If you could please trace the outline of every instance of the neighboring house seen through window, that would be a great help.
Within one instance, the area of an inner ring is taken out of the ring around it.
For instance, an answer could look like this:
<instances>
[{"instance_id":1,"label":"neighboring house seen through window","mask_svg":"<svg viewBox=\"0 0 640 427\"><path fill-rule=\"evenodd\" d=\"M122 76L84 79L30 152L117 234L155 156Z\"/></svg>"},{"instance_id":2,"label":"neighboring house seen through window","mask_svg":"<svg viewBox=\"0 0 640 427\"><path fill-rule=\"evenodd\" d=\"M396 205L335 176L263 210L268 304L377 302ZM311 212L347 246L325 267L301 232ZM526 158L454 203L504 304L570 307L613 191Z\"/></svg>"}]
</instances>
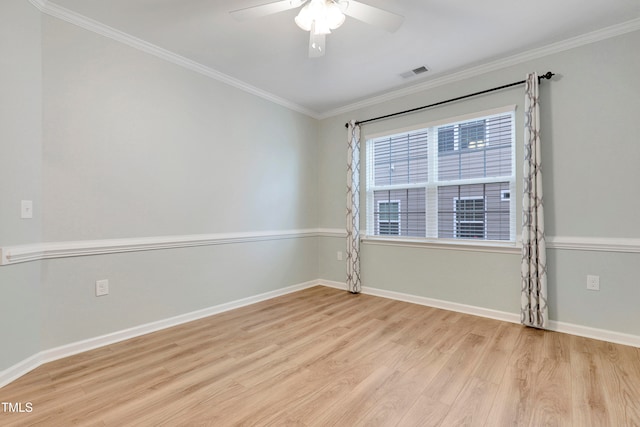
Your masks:
<instances>
[{"instance_id":1,"label":"neighboring house seen through window","mask_svg":"<svg viewBox=\"0 0 640 427\"><path fill-rule=\"evenodd\" d=\"M367 235L417 237L428 238L515 241L515 206L510 195L515 189L514 151L515 147L513 108L501 112L443 124L422 129L377 138L367 141Z\"/></svg>"},{"instance_id":2,"label":"neighboring house seen through window","mask_svg":"<svg viewBox=\"0 0 640 427\"><path fill-rule=\"evenodd\" d=\"M400 201L395 200L391 201L378 201L378 227L379 235L400 235Z\"/></svg>"},{"instance_id":3,"label":"neighboring house seen through window","mask_svg":"<svg viewBox=\"0 0 640 427\"><path fill-rule=\"evenodd\" d=\"M455 238L465 238L484 239L486 234L485 231L486 218L485 201L484 197L465 197L454 199L454 214Z\"/></svg>"}]
</instances>

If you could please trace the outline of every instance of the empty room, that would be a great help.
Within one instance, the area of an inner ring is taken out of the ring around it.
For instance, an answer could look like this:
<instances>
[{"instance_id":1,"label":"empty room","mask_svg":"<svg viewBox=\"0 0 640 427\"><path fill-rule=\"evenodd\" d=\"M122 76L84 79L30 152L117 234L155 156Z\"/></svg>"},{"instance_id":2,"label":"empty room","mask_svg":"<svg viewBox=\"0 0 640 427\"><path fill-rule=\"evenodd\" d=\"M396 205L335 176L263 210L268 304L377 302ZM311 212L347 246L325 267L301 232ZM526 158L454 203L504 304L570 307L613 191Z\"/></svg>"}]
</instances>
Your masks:
<instances>
[{"instance_id":1,"label":"empty room","mask_svg":"<svg viewBox=\"0 0 640 427\"><path fill-rule=\"evenodd\" d=\"M640 0L551 1L463 0L1 0L0 15L0 426L205 426L640 426Z\"/></svg>"}]
</instances>

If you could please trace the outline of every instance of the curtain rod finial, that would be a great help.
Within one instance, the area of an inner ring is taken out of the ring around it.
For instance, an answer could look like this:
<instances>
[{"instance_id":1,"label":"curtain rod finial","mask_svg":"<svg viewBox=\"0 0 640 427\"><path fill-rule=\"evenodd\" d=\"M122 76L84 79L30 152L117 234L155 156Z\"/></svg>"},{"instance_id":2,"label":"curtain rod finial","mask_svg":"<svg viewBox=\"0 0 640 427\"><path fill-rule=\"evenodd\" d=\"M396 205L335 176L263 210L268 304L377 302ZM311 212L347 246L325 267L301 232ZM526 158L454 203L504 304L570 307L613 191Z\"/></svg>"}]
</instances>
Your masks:
<instances>
[{"instance_id":1,"label":"curtain rod finial","mask_svg":"<svg viewBox=\"0 0 640 427\"><path fill-rule=\"evenodd\" d=\"M556 74L549 71L548 72L539 76L539 79L550 79Z\"/></svg>"}]
</instances>

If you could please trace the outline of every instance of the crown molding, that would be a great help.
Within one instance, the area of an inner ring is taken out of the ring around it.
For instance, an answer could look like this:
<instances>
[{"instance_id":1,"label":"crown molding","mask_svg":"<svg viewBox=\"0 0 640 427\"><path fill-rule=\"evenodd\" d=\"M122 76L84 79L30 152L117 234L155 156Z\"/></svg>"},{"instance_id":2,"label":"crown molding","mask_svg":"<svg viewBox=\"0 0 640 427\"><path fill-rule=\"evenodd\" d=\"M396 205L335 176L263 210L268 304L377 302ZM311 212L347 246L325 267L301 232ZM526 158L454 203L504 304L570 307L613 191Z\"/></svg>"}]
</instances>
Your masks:
<instances>
[{"instance_id":1,"label":"crown molding","mask_svg":"<svg viewBox=\"0 0 640 427\"><path fill-rule=\"evenodd\" d=\"M394 91L373 97L326 112L320 115L320 120L343 114L389 101L418 92L431 89L509 67L550 55L632 32L640 30L640 17L632 20L544 46L484 64L465 69Z\"/></svg>"},{"instance_id":2,"label":"crown molding","mask_svg":"<svg viewBox=\"0 0 640 427\"><path fill-rule=\"evenodd\" d=\"M58 5L48 0L29 0L30 3L43 13L120 42L129 46L229 85L294 111L301 113L318 120L329 118L412 94L420 91L427 90L536 59L635 31L640 30L640 18L635 19L541 47L533 49L501 59L448 74L420 83L321 113L314 111L251 85L192 60L106 25Z\"/></svg>"},{"instance_id":3,"label":"crown molding","mask_svg":"<svg viewBox=\"0 0 640 427\"><path fill-rule=\"evenodd\" d=\"M152 55L169 62L226 84L289 109L309 116L315 119L319 119L318 113L237 79L214 69L165 49L85 16L58 5L48 0L29 0L30 3L43 13L62 20L87 30L122 43L136 49Z\"/></svg>"}]
</instances>

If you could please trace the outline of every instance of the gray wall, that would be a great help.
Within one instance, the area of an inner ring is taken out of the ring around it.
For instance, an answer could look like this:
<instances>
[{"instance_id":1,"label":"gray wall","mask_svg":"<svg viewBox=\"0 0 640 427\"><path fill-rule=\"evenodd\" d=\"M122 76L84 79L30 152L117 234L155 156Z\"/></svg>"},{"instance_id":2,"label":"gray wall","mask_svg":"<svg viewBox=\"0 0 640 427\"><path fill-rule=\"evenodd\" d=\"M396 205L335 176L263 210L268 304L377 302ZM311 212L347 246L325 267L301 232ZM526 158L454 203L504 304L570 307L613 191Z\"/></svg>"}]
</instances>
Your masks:
<instances>
[{"instance_id":1,"label":"gray wall","mask_svg":"<svg viewBox=\"0 0 640 427\"><path fill-rule=\"evenodd\" d=\"M636 186L640 179L639 111L640 33L632 33L452 84L416 93L347 114L318 121L134 49L40 13L25 0L3 0L0 5L0 246L46 242L318 228L344 229L346 141L344 123L351 118L364 119L522 79L527 71L554 70L559 77L542 85L547 234L566 237L640 238L636 217L640 207ZM0 323L4 326L0 370L7 369L39 351L319 278L344 282L345 262L336 260L336 252L345 250L344 237L320 237L47 260L0 267ZM363 244L363 281L368 286L516 313L519 305L519 255L384 246ZM549 250L551 317L555 320L640 335L638 254ZM511 90L365 127L364 136L514 103L522 111L522 89ZM95 279L110 279L111 295L100 298L93 296ZM34 200L34 220L20 220L19 209L21 199ZM596 293L585 290L585 274L600 274L602 291ZM522 117L517 114L518 159L522 154Z\"/></svg>"},{"instance_id":2,"label":"gray wall","mask_svg":"<svg viewBox=\"0 0 640 427\"><path fill-rule=\"evenodd\" d=\"M44 136L43 167L44 203L48 210L43 224L45 241L289 229L313 227L316 221L314 192L317 180L314 161L317 124L315 120L209 78L56 19L45 16L43 44L44 94Z\"/></svg>"},{"instance_id":3,"label":"gray wall","mask_svg":"<svg viewBox=\"0 0 640 427\"><path fill-rule=\"evenodd\" d=\"M43 220L44 241L58 241L279 230L313 228L315 224L317 174L315 166L317 121L219 82L51 17L43 18L43 127L43 193L46 214ZM318 276L316 241L309 238L85 258L52 260L44 263L43 344L47 348L312 280ZM103 298L94 297L94 281L103 278L110 279L111 294Z\"/></svg>"},{"instance_id":4,"label":"gray wall","mask_svg":"<svg viewBox=\"0 0 640 427\"><path fill-rule=\"evenodd\" d=\"M568 238L640 239L638 183L640 179L640 122L637 117L640 112L640 32L633 32L443 86L427 90L323 120L320 129L319 165L321 202L319 206L319 225L325 228L344 228L346 144L345 122L352 119L366 119L431 103L523 79L527 72L552 70L559 76L541 85L543 164L547 236ZM362 246L362 285L519 314L520 255L383 246L365 242ZM550 316L553 320L640 336L640 281L639 276L640 254L549 249L549 276ZM423 112L365 125L362 139L401 128L517 103L517 159L522 159L522 134L523 88L515 88ZM335 251L344 250L344 240L326 237L321 244L321 277L344 282L344 263L335 261ZM601 292L586 291L586 274L600 275ZM521 199L522 165L517 166L517 200ZM364 231L365 212L362 208L361 225ZM522 221L518 202L518 231Z\"/></svg>"},{"instance_id":5,"label":"gray wall","mask_svg":"<svg viewBox=\"0 0 640 427\"><path fill-rule=\"evenodd\" d=\"M0 3L1 98L0 155L0 246L38 243L201 234L260 232L315 228L317 223L317 120L65 22L42 14L25 0L7 0ZM306 237L223 245L46 260L0 267L0 317L4 339L0 358L0 371L44 350L301 283L318 278L317 237ZM19 220L20 199L33 199L35 204L36 219ZM96 298L95 280L110 280L110 295Z\"/></svg>"},{"instance_id":6,"label":"gray wall","mask_svg":"<svg viewBox=\"0 0 640 427\"><path fill-rule=\"evenodd\" d=\"M41 118L42 114L41 59L41 18L37 10L26 1L6 0L0 2L0 245L10 245L40 241L42 216L41 177ZM0 323L3 337L0 355L0 370L5 368L38 352L40 348L40 264L33 263L0 268ZM20 219L20 200L32 200L34 204L34 219Z\"/></svg>"}]
</instances>

